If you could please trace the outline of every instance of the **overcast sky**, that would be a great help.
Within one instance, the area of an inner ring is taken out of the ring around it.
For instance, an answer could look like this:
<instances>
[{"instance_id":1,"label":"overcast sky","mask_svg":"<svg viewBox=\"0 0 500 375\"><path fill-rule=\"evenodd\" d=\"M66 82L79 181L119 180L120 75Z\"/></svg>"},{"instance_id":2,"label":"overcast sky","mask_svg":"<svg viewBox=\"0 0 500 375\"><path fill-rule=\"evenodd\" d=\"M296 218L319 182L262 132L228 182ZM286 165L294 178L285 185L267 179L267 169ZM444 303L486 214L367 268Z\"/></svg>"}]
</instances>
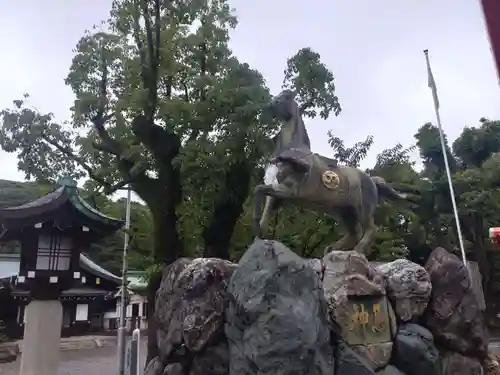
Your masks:
<instances>
[{"instance_id":1,"label":"overcast sky","mask_svg":"<svg viewBox=\"0 0 500 375\"><path fill-rule=\"evenodd\" d=\"M431 95L428 88L423 49L429 49L435 78L439 89L443 126L450 139L455 139L466 125L476 125L480 117L500 118L500 92L478 0L421 0L415 1L382 0L232 0L239 19L239 25L232 35L231 46L236 56L262 72L274 94L280 90L286 59L302 47L309 46L321 54L322 59L333 71L336 77L337 91L343 110L339 117L326 120L306 121L314 152L330 155L326 134L329 129L350 144L373 134L375 142L365 166L373 164L377 153L399 142L406 146L414 143L414 135L419 126L434 119ZM107 17L111 0L0 0L0 38L2 50L0 65L0 109L10 106L13 99L20 98L23 93L31 93L32 103L43 112L54 112L59 120L68 119L73 96L63 81L68 71L73 54L72 50L84 31ZM0 179L24 180L23 174L17 171L15 156L0 152Z\"/></svg>"}]
</instances>

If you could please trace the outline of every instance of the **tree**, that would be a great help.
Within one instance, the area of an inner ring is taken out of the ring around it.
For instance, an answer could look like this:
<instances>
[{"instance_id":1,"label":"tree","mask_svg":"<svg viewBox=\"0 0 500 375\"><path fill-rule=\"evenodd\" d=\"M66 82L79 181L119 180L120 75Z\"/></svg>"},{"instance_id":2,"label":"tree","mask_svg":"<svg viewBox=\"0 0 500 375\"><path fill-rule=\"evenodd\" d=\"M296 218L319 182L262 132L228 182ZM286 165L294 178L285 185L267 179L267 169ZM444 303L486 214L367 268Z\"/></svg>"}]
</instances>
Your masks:
<instances>
[{"instance_id":1,"label":"tree","mask_svg":"<svg viewBox=\"0 0 500 375\"><path fill-rule=\"evenodd\" d=\"M153 231L153 261L157 264L168 264L181 255L201 255L228 258L231 238L246 201L256 166L261 165L272 144L270 137L275 133L276 124L266 117L262 110L268 102L270 95L260 74L232 55L228 47L229 31L237 23L226 0L207 2L164 2L148 0L115 0L113 4L107 32L97 28L85 34L76 46L74 58L66 82L76 95L71 123L57 124L51 114L42 114L29 106L25 99L16 102L16 108L3 110L0 144L4 150L18 153L19 168L25 172L27 178L52 181L63 174L79 177L87 176L107 193L129 184L150 209ZM304 109L311 117L318 113L326 119L332 111L337 115L341 108L334 92L333 75L319 60L320 56L309 49L303 49L289 61L284 85L296 89ZM159 277L150 279L148 300L153 304ZM149 343L148 358L156 355L155 340ZM150 335L154 336L154 322L150 322Z\"/></svg>"},{"instance_id":2,"label":"tree","mask_svg":"<svg viewBox=\"0 0 500 375\"><path fill-rule=\"evenodd\" d=\"M431 123L427 123L420 127L415 136L417 142L417 146L420 152L420 156L423 162L424 166L423 176L433 179L437 176L444 175L445 169L444 160L439 133L439 129ZM447 142L446 135L445 137L445 146L447 151L447 155L451 171L455 171L457 167L456 162Z\"/></svg>"},{"instance_id":3,"label":"tree","mask_svg":"<svg viewBox=\"0 0 500 375\"><path fill-rule=\"evenodd\" d=\"M366 157L369 150L373 144L374 137L370 135L363 141L356 142L352 147L346 147L343 140L333 135L332 131L328 131L328 142L333 151L334 158L335 158L342 164L352 167L359 167L359 163Z\"/></svg>"},{"instance_id":4,"label":"tree","mask_svg":"<svg viewBox=\"0 0 500 375\"><path fill-rule=\"evenodd\" d=\"M500 131L499 122L482 118L478 127L467 127L453 143L453 154L448 147L447 151L451 166L452 178L460 223L468 259L477 261L483 278L483 287L486 292L488 311L492 308L496 293L500 290L493 276L499 273L500 260L497 253L486 240L490 226L497 226L500 219L499 211L500 197L498 187L500 180L499 160L497 152L500 151ZM444 169L443 156L439 141L438 129L427 123L417 133L416 138L425 167L420 184L422 193L422 199L416 211L421 227L426 229L426 241L433 246L442 245L460 255L458 245L458 236L447 178Z\"/></svg>"},{"instance_id":5,"label":"tree","mask_svg":"<svg viewBox=\"0 0 500 375\"><path fill-rule=\"evenodd\" d=\"M481 166L492 154L500 151L500 121L491 121L485 118L481 118L479 127L467 127L463 130L461 135L453 142L453 151L464 168L476 168Z\"/></svg>"},{"instance_id":6,"label":"tree","mask_svg":"<svg viewBox=\"0 0 500 375\"><path fill-rule=\"evenodd\" d=\"M377 209L375 219L379 228L372 251L368 256L372 260L382 260L389 261L401 258L417 257L416 253L420 252L422 241L425 242L416 213L418 205L414 203L419 201L419 189L420 175L414 170L415 163L411 159L411 154L416 146L405 147L398 142L394 147L384 150L377 155L375 167L369 171L370 174L382 177L396 189L409 195L412 200L405 202L393 202L381 201Z\"/></svg>"},{"instance_id":7,"label":"tree","mask_svg":"<svg viewBox=\"0 0 500 375\"><path fill-rule=\"evenodd\" d=\"M335 92L334 76L327 66L322 63L320 54L308 48L302 48L292 57L287 60L287 67L284 72L283 88L293 90L297 92L297 100L299 105L299 109L302 114L310 118L314 118L319 114L322 119L327 120L332 112L336 115L340 115L341 107Z\"/></svg>"}]
</instances>

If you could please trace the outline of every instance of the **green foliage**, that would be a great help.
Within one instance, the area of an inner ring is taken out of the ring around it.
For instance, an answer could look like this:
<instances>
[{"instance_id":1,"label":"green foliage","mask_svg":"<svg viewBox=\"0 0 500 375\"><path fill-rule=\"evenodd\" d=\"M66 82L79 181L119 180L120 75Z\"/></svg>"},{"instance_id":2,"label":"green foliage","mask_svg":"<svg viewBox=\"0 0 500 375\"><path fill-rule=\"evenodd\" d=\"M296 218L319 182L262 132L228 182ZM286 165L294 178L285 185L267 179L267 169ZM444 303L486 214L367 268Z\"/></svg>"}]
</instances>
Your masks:
<instances>
[{"instance_id":1,"label":"green foliage","mask_svg":"<svg viewBox=\"0 0 500 375\"><path fill-rule=\"evenodd\" d=\"M263 111L271 96L261 74L232 54L228 44L230 30L237 26L237 20L227 0L207 2L171 2L135 0L114 0L108 22L85 33L77 44L66 82L75 94L71 122L58 124L50 114L42 114L30 106L26 97L1 113L0 148L17 154L19 167L29 179L54 182L62 173L76 178L85 176L92 180L92 190L103 189L108 193L128 183L142 199L151 213L154 243L152 256L156 262L170 262L180 255L229 257L229 244L255 177L254 170L263 163L273 145L271 138L277 132L277 124ZM341 109L335 90L333 73L321 62L319 54L308 48L302 48L288 60L284 77L284 87L295 90L303 113L310 117L328 118L332 112L337 116ZM110 239L109 247L116 247L119 241ZM105 262L117 263L108 257Z\"/></svg>"},{"instance_id":2,"label":"green foliage","mask_svg":"<svg viewBox=\"0 0 500 375\"><path fill-rule=\"evenodd\" d=\"M53 186L30 182L20 182L4 180L0 180L0 208L18 206L38 198L51 191Z\"/></svg>"},{"instance_id":3,"label":"green foliage","mask_svg":"<svg viewBox=\"0 0 500 375\"><path fill-rule=\"evenodd\" d=\"M327 66L322 63L320 58L320 54L308 48L302 48L292 57L287 60L287 67L284 73L283 87L289 89L295 90L298 95L298 102L300 110L305 116L313 118L319 114L322 119L327 119L332 111L337 115L341 112L341 107L338 98L335 93L334 76Z\"/></svg>"},{"instance_id":4,"label":"green foliage","mask_svg":"<svg viewBox=\"0 0 500 375\"><path fill-rule=\"evenodd\" d=\"M437 127L430 123L427 123L421 127L415 135L417 142L417 146L420 152L420 156L424 164L423 176L433 179L443 174L445 170L444 161L438 127ZM446 135L445 137L445 144L447 151L447 155L451 171L456 170L456 161L453 156L447 142Z\"/></svg>"},{"instance_id":5,"label":"green foliage","mask_svg":"<svg viewBox=\"0 0 500 375\"><path fill-rule=\"evenodd\" d=\"M500 151L500 121L491 121L482 117L479 127L466 127L459 138L453 143L453 150L458 159L465 168L476 168L481 166L492 154Z\"/></svg>"},{"instance_id":6,"label":"green foliage","mask_svg":"<svg viewBox=\"0 0 500 375\"><path fill-rule=\"evenodd\" d=\"M328 142L333 151L333 156L342 164L352 167L358 167L360 162L366 157L369 150L373 144L374 139L371 135L367 137L364 141L357 142L351 147L346 147L343 140L333 135L334 134L329 130L327 134L329 139Z\"/></svg>"},{"instance_id":7,"label":"green foliage","mask_svg":"<svg viewBox=\"0 0 500 375\"><path fill-rule=\"evenodd\" d=\"M0 205L23 202L49 188L62 175L88 179L85 189L94 205L110 216L124 217L124 201L113 202L98 193L102 190L108 193L128 183L146 204L133 204L131 264L154 275L162 266L180 256L214 256L237 260L252 241L253 186L262 180L262 170L273 144L278 125L263 111L271 96L262 74L233 55L229 47L229 32L238 24L227 0L207 2L169 2L134 0L115 0L104 32L99 26L84 34L77 44L66 82L75 95L70 122L57 123L51 114L42 114L30 106L28 95L14 102L14 106L1 111L0 148L17 155L19 168L28 179L36 180L45 186L30 184L24 190L15 185L0 186ZM416 146L406 147L400 144L379 153L374 166L367 172L385 178L392 186L409 195L409 202L381 203L375 215L379 230L368 257L373 260L391 260L403 257L422 263L435 246L442 245L455 252L459 245L438 128L427 122L415 134ZM500 121L481 119L478 127L467 127L446 151L452 172L456 198L468 256L478 261L488 292L499 293L500 258L486 239L488 228L500 223ZM305 46L285 62L283 87L295 91L301 112L306 117L327 119L341 111L334 83L334 75L316 52ZM287 205L271 226L272 234L303 256L321 256L324 248L343 235L343 229L334 220ZM331 155L342 164L357 167L366 157L374 141L371 135L349 147L339 138L328 132ZM94 259L116 272L121 266L122 232L91 248ZM419 152L424 168L418 171L410 155L415 149Z\"/></svg>"}]
</instances>

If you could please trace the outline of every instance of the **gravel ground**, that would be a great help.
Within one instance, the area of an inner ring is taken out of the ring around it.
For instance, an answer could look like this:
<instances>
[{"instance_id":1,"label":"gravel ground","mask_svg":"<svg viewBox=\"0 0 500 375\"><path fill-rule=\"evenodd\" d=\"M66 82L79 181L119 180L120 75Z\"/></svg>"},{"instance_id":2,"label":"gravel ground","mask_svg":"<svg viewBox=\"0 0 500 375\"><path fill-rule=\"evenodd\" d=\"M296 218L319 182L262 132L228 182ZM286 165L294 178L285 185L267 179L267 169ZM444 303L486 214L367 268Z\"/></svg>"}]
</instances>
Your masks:
<instances>
[{"instance_id":1,"label":"gravel ground","mask_svg":"<svg viewBox=\"0 0 500 375\"><path fill-rule=\"evenodd\" d=\"M117 360L115 347L104 347L96 349L84 349L76 351L65 351L61 352L61 363L59 369L58 375L117 375ZM6 364L0 364L0 375L19 375L19 371L20 361ZM141 357L140 362L142 368L145 360L146 346L147 345L143 344L140 353ZM500 356L500 343L491 345L494 353Z\"/></svg>"},{"instance_id":2,"label":"gravel ground","mask_svg":"<svg viewBox=\"0 0 500 375\"><path fill-rule=\"evenodd\" d=\"M61 360L58 375L118 375L116 351L116 347L104 347L96 349L85 349L74 351L61 351ZM15 362L6 364L0 364L0 375L19 375L20 360ZM141 348L140 354L142 358L140 362L142 368L145 360L146 347L144 343Z\"/></svg>"}]
</instances>

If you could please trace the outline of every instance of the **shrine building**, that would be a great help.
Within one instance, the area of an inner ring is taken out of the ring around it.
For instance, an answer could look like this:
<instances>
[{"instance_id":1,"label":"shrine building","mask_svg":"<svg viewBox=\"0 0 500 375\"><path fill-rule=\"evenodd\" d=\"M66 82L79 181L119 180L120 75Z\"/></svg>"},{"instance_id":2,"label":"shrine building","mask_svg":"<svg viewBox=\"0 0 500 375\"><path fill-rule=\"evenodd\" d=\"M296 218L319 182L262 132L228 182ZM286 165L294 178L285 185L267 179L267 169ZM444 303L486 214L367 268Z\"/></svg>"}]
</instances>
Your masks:
<instances>
[{"instance_id":1,"label":"shrine building","mask_svg":"<svg viewBox=\"0 0 500 375\"><path fill-rule=\"evenodd\" d=\"M54 191L38 199L20 206L0 209L0 244L17 242L20 252L6 254L0 252L0 321L4 322L7 335L10 339L22 337L25 323L25 309L32 297L33 289L40 281L40 288L36 292L38 298L43 298L43 291L54 288L45 287L43 283L62 284L57 297L63 305L62 336L82 335L116 328L116 293L121 283L121 278L106 270L90 260L85 254L91 244L113 234L123 226L124 222L107 216L95 209L82 199L73 180L63 179ZM54 276L44 278L45 274L59 274L70 275L70 281Z\"/></svg>"}]
</instances>

